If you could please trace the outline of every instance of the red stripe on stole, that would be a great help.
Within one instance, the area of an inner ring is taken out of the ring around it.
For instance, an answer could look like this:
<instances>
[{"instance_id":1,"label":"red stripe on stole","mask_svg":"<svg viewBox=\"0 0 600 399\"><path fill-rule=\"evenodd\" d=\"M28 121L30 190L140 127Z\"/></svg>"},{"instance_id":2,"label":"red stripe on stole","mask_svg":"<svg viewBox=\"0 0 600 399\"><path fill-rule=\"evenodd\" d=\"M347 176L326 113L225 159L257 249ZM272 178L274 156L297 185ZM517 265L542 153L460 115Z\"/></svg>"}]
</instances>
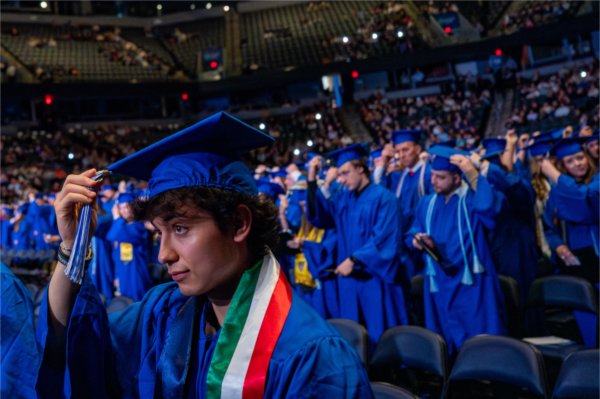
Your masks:
<instances>
[{"instance_id":1,"label":"red stripe on stole","mask_svg":"<svg viewBox=\"0 0 600 399\"><path fill-rule=\"evenodd\" d=\"M290 285L286 280L280 267L279 276L274 291L267 308L263 322L260 328L252 357L250 361L243 388L242 399L248 399L263 398L264 394L266 378L271 357L274 349L282 330L291 306L291 300L292 294Z\"/></svg>"}]
</instances>

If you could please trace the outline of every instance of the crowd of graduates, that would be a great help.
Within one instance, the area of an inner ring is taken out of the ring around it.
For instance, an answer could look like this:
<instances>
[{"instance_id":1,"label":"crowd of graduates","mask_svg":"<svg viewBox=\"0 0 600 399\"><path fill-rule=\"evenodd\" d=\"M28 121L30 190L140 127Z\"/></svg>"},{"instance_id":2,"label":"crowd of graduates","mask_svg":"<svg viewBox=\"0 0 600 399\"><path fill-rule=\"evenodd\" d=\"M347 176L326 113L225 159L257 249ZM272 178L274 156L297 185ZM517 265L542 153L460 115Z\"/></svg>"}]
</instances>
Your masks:
<instances>
[{"instance_id":1,"label":"crowd of graduates","mask_svg":"<svg viewBox=\"0 0 600 399\"><path fill-rule=\"evenodd\" d=\"M278 205L281 236L279 247L273 249L294 287L324 318L349 318L366 326L373 346L386 328L414 322L409 294L411 280L417 275L425 275L425 326L445 337L451 354L456 352L467 338L481 333L506 334L505 304L498 280L500 274L516 279L523 300L531 283L540 273L539 264L551 264L552 273L577 275L598 284L598 135L587 125L580 130L564 129L518 135L512 129L502 138L488 138L472 149L457 148L454 140L432 145L426 149L420 145L425 137L421 130L395 130L391 142L368 154L368 145L354 144L326 154L306 153L304 161L281 166L260 164L254 172L260 194ZM116 186L106 182L99 191L98 220L91 244L95 255L88 269L93 282L107 301L120 294L139 301L153 285L164 280L157 256L160 243L151 226L134 220L131 203L145 191L144 182L122 181ZM2 250L56 251L59 241L53 205L55 194L29 193L28 200L15 206L6 204L1 207ZM16 254L12 263L26 262Z\"/></svg>"}]
</instances>

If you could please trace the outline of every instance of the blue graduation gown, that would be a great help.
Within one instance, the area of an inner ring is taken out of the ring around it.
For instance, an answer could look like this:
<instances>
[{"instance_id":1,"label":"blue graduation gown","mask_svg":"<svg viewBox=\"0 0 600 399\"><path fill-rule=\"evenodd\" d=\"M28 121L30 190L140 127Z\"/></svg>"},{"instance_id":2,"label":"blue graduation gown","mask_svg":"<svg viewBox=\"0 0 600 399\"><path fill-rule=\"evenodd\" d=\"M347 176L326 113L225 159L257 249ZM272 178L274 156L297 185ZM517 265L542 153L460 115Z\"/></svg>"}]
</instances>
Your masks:
<instances>
[{"instance_id":1,"label":"blue graduation gown","mask_svg":"<svg viewBox=\"0 0 600 399\"><path fill-rule=\"evenodd\" d=\"M324 230L324 234L321 242L303 241L303 252L306 258L308 268L312 276L319 281L317 283L317 288L313 290L311 294L310 303L324 319L335 318L339 318L339 305L337 279L335 275L332 271L337 266L336 262L337 236L335 229Z\"/></svg>"},{"instance_id":2,"label":"blue graduation gown","mask_svg":"<svg viewBox=\"0 0 600 399\"><path fill-rule=\"evenodd\" d=\"M0 263L0 278L2 290L2 298L0 302L1 352L1 375L0 396L4 398L36 398L35 388L35 382L40 360L38 349L35 338L35 331L33 313L33 307L28 290L4 263Z\"/></svg>"},{"instance_id":3,"label":"blue graduation gown","mask_svg":"<svg viewBox=\"0 0 600 399\"><path fill-rule=\"evenodd\" d=\"M8 249L12 248L12 234L13 226L8 219L0 221L0 248L4 249Z\"/></svg>"},{"instance_id":4,"label":"blue graduation gown","mask_svg":"<svg viewBox=\"0 0 600 399\"><path fill-rule=\"evenodd\" d=\"M67 332L66 367L57 369L54 365L61 362L46 355L38 376L37 388L41 398L82 397L93 399L110 397L133 398L206 398L206 376L219 334L206 337L202 329L206 301L205 297L184 297L173 282L164 284L152 288L142 300L123 311L107 316L95 288L86 277L74 304ZM271 358L265 388L265 398L301 397L372 398L368 377L354 349L330 326L293 292L291 309ZM44 349L49 342L47 304L47 298L42 304L37 333L38 342Z\"/></svg>"},{"instance_id":5,"label":"blue graduation gown","mask_svg":"<svg viewBox=\"0 0 600 399\"><path fill-rule=\"evenodd\" d=\"M490 245L493 259L498 273L512 277L518 282L522 301L525 301L530 285L536 277L538 253L536 240L534 207L536 197L531 183L515 174L509 173L496 164L490 164L487 175L487 179L492 185L494 189L500 191L506 198L505 206L497 219L496 227L490 233Z\"/></svg>"},{"instance_id":6,"label":"blue graduation gown","mask_svg":"<svg viewBox=\"0 0 600 399\"><path fill-rule=\"evenodd\" d=\"M325 198L320 190L316 190L314 201L309 200L309 220L315 226L326 229L335 227L338 235L336 267L351 255L358 261L349 277L338 276L339 317L356 321L366 326L373 347L387 328L408 323L407 307L403 290L400 284L403 274L399 252L400 232L398 228L399 212L397 199L386 189L376 184L368 184L359 194L345 190L339 191L329 199ZM316 189L313 185L309 183L309 190Z\"/></svg>"},{"instance_id":7,"label":"blue graduation gown","mask_svg":"<svg viewBox=\"0 0 600 399\"><path fill-rule=\"evenodd\" d=\"M115 276L118 281L119 289L122 295L129 297L136 301L140 300L152 285L148 269L149 258L148 237L148 233L142 222L136 222L128 223L122 218L117 218L112 224L105 238L113 243L113 257Z\"/></svg>"},{"instance_id":8,"label":"blue graduation gown","mask_svg":"<svg viewBox=\"0 0 600 399\"><path fill-rule=\"evenodd\" d=\"M431 292L431 284L429 276L425 276L424 295L425 323L427 328L443 336L447 342L450 355L456 353L467 339L479 334L490 334L501 335L505 334L504 315L504 300L485 234L495 226L494 219L500 210L503 202L501 194L494 192L485 177L479 176L476 192L468 189L466 193L466 203L474 237L477 254L486 271L479 274L472 273L473 285L466 285L462 283L464 269L463 256L459 240L457 215L459 198L455 192L447 201L444 195L438 195L431 217L430 236L441 254L443 266L432 260L438 292ZM412 246L413 234L426 232L426 216L432 194L421 199L417 207L413 224L406 236L406 244ZM464 242L469 266L472 271L473 247L468 233L464 213L461 222Z\"/></svg>"},{"instance_id":9,"label":"blue graduation gown","mask_svg":"<svg viewBox=\"0 0 600 399\"><path fill-rule=\"evenodd\" d=\"M103 294L108 302L113 298L114 282L115 277L112 253L111 242L106 240L106 236L112 224L112 216L109 214L98 217L97 226L91 241L92 249L94 256L88 267L88 272L93 283L101 294Z\"/></svg>"},{"instance_id":10,"label":"blue graduation gown","mask_svg":"<svg viewBox=\"0 0 600 399\"><path fill-rule=\"evenodd\" d=\"M400 227L401 237L407 232L411 225L414 218L414 213L421 196L427 195L433 191L431 184L431 172L429 163L424 163L412 172L409 170L399 171L395 171L387 175L383 182L386 187L399 199L400 221ZM414 252L404 245L402 238L401 239L401 261L405 268L408 282L414 275L418 274L417 270L420 265L420 254ZM422 195L419 195L419 185L422 184L423 190ZM403 185L399 188L401 181ZM422 168L425 168L422 175Z\"/></svg>"},{"instance_id":11,"label":"blue graduation gown","mask_svg":"<svg viewBox=\"0 0 600 399\"><path fill-rule=\"evenodd\" d=\"M552 186L544 211L544 224L546 237L549 245L554 254L557 247L562 244L566 244L571 251L586 251L595 254L595 262L591 261L591 265L582 266L596 268L595 272L590 272L588 277L594 277L592 283L597 282L599 213L600 200L599 189L599 177L597 173L588 184L578 183L571 177L565 174L561 174L556 185Z\"/></svg>"}]
</instances>

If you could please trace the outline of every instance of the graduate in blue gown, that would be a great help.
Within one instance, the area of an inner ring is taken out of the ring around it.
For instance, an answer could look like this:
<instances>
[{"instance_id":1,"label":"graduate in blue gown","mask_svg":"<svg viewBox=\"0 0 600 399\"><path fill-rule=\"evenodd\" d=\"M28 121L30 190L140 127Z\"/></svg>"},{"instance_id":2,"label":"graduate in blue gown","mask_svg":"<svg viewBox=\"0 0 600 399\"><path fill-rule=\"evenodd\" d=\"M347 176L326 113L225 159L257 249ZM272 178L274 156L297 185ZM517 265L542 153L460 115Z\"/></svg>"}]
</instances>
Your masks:
<instances>
[{"instance_id":1,"label":"graduate in blue gown","mask_svg":"<svg viewBox=\"0 0 600 399\"><path fill-rule=\"evenodd\" d=\"M2 290L2 297L0 309L0 335L2 339L1 349L0 396L4 398L20 398L25 399L36 398L35 385L37 371L40 361L40 357L35 338L35 333L33 307L29 292L23 284L4 263L0 263L0 279Z\"/></svg>"},{"instance_id":2,"label":"graduate in blue gown","mask_svg":"<svg viewBox=\"0 0 600 399\"><path fill-rule=\"evenodd\" d=\"M501 335L505 333L504 318L504 300L487 241L487 233L495 227L495 218L501 209L503 197L493 190L487 179L478 172L464 152L443 146L435 146L428 151L435 156L432 162L432 185L435 193L422 198L417 207L412 227L406 235L406 243L422 251L429 247L429 252L423 251L425 266L424 302L426 327L445 337L450 355L456 354L466 339L479 334L492 334ZM461 172L465 174L468 184L461 179Z\"/></svg>"},{"instance_id":3,"label":"graduate in blue gown","mask_svg":"<svg viewBox=\"0 0 600 399\"><path fill-rule=\"evenodd\" d=\"M4 250L9 250L12 246L12 225L9 220L13 217L14 213L12 209L4 205L0 207L0 248Z\"/></svg>"},{"instance_id":4,"label":"graduate in blue gown","mask_svg":"<svg viewBox=\"0 0 600 399\"><path fill-rule=\"evenodd\" d=\"M371 183L366 163L362 159L367 151L359 144L329 153L336 160L338 179L346 188L327 199L317 187L315 177L319 163L318 159L311 161L311 168L309 172L309 202L308 212L310 223L321 228L336 228L337 236L337 265L334 272L338 275L339 308L340 317L356 321L367 328L371 344L375 345L382 333L389 328L408 323L406 299L401 284L404 274L400 260L399 244L400 240L398 202L390 192L381 186Z\"/></svg>"},{"instance_id":5,"label":"graduate in blue gown","mask_svg":"<svg viewBox=\"0 0 600 399\"><path fill-rule=\"evenodd\" d=\"M506 199L505 206L497 219L496 227L490 232L490 248L497 273L514 278L519 285L521 301L525 303L530 285L536 277L538 254L536 243L535 222L534 210L536 197L531 183L516 173L513 162L514 151L517 139L515 132L508 132L509 144L505 138L491 138L483 140L485 151L484 159L489 162L486 177L494 189L502 193Z\"/></svg>"},{"instance_id":6,"label":"graduate in blue gown","mask_svg":"<svg viewBox=\"0 0 600 399\"><path fill-rule=\"evenodd\" d=\"M110 166L111 171L150 181L147 199L136 202L136 214L147 217L161 236L160 261L166 265L174 281L152 288L140 302L108 317L87 275L80 287L64 276L64 265L59 262L51 281L38 323L37 340L45 352L36 387L41 398L74 397L96 398L117 397L167 398L250 397L373 398L367 375L354 349L293 292L269 249L277 241L276 208L259 198L251 172L238 158L245 151L272 143L272 138L224 113L218 113ZM80 175L69 175L57 200L58 225L64 245L68 248L74 240L73 212L76 204L95 202L92 177L96 170L89 170Z\"/></svg>"},{"instance_id":7,"label":"graduate in blue gown","mask_svg":"<svg viewBox=\"0 0 600 399\"><path fill-rule=\"evenodd\" d=\"M143 222L135 221L133 211L131 207L135 197L128 193L121 193L112 211L113 220L106 234L106 239L112 243L112 258L114 270L116 289L119 294L129 297L136 301L142 298L152 285L148 269L150 250L148 246L148 233Z\"/></svg>"},{"instance_id":8,"label":"graduate in blue gown","mask_svg":"<svg viewBox=\"0 0 600 399\"><path fill-rule=\"evenodd\" d=\"M540 164L542 172L546 175L553 185L545 208L546 232L548 243L559 264L561 273L574 275L586 278L593 284L597 284L599 274L598 269L599 189L599 182L598 173L581 145L588 138L571 138L562 140L556 143L550 153L556 157L556 166L548 159L543 159Z\"/></svg>"},{"instance_id":9,"label":"graduate in blue gown","mask_svg":"<svg viewBox=\"0 0 600 399\"><path fill-rule=\"evenodd\" d=\"M106 238L111 228L113 220L112 213L105 213L102 207L98 206L97 226L91 240L91 246L94 256L90 263L88 271L91 281L96 287L99 293L103 294L108 304L112 300L115 288L115 274L113 258L112 242Z\"/></svg>"},{"instance_id":10,"label":"graduate in blue gown","mask_svg":"<svg viewBox=\"0 0 600 399\"><path fill-rule=\"evenodd\" d=\"M375 168L374 174L376 183L382 184L394 193L400 204L399 208L401 213L400 222L401 237L410 228L419 199L432 192L430 174L430 165L419 157L422 150L419 142L423 131L418 130L398 130L391 133L394 146L394 150L403 169L389 173L384 176L382 174L391 159L389 151L384 150L382 153L383 165ZM418 254L411 253L410 249L406 247L403 241L398 245L402 246L401 258L409 279L415 275L419 266L418 259Z\"/></svg>"},{"instance_id":11,"label":"graduate in blue gown","mask_svg":"<svg viewBox=\"0 0 600 399\"><path fill-rule=\"evenodd\" d=\"M34 245L32 232L33 228L31 221L27 216L29 204L25 203L20 205L15 211L15 216L10 221L12 228L11 236L12 240L12 247L16 250L26 250L33 249Z\"/></svg>"}]
</instances>

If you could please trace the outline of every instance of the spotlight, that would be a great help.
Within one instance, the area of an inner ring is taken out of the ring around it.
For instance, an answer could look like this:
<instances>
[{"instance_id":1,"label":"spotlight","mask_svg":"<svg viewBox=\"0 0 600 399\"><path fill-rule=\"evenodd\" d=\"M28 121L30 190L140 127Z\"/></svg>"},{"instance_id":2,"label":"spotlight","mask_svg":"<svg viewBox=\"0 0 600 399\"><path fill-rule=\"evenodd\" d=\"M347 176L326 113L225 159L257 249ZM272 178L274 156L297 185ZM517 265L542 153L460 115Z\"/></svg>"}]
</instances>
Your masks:
<instances>
[{"instance_id":1,"label":"spotlight","mask_svg":"<svg viewBox=\"0 0 600 399\"><path fill-rule=\"evenodd\" d=\"M208 2L205 7L206 7L207 10L210 10L212 7L212 3Z\"/></svg>"},{"instance_id":2,"label":"spotlight","mask_svg":"<svg viewBox=\"0 0 600 399\"><path fill-rule=\"evenodd\" d=\"M68 156L67 156L69 160L73 160L74 158L74 154L72 153L68 153Z\"/></svg>"},{"instance_id":3,"label":"spotlight","mask_svg":"<svg viewBox=\"0 0 600 399\"><path fill-rule=\"evenodd\" d=\"M267 127L266 126L264 123L260 123L259 126L260 129L263 130Z\"/></svg>"},{"instance_id":4,"label":"spotlight","mask_svg":"<svg viewBox=\"0 0 600 399\"><path fill-rule=\"evenodd\" d=\"M295 150L294 148L293 154L296 156L300 155L301 152L300 151L297 147Z\"/></svg>"},{"instance_id":5,"label":"spotlight","mask_svg":"<svg viewBox=\"0 0 600 399\"><path fill-rule=\"evenodd\" d=\"M583 70L580 73L580 77L582 78L586 78L587 76L587 72Z\"/></svg>"},{"instance_id":6,"label":"spotlight","mask_svg":"<svg viewBox=\"0 0 600 399\"><path fill-rule=\"evenodd\" d=\"M372 33L371 37L372 37L373 40L377 40L378 38L378 34L376 33Z\"/></svg>"},{"instance_id":7,"label":"spotlight","mask_svg":"<svg viewBox=\"0 0 600 399\"><path fill-rule=\"evenodd\" d=\"M40 1L40 6L42 9L46 9L48 7L48 3L46 1L42 1L41 3Z\"/></svg>"},{"instance_id":8,"label":"spotlight","mask_svg":"<svg viewBox=\"0 0 600 399\"><path fill-rule=\"evenodd\" d=\"M230 8L228 5L225 5L223 8L224 12L229 12Z\"/></svg>"},{"instance_id":9,"label":"spotlight","mask_svg":"<svg viewBox=\"0 0 600 399\"><path fill-rule=\"evenodd\" d=\"M312 140L308 140L306 144L307 144L308 147L312 147L314 143L313 142Z\"/></svg>"},{"instance_id":10,"label":"spotlight","mask_svg":"<svg viewBox=\"0 0 600 399\"><path fill-rule=\"evenodd\" d=\"M404 36L404 32L401 30L400 29L397 33L397 37L400 38L402 38Z\"/></svg>"},{"instance_id":11,"label":"spotlight","mask_svg":"<svg viewBox=\"0 0 600 399\"><path fill-rule=\"evenodd\" d=\"M322 119L322 115L319 113L318 112L315 116L316 121L317 120L321 120Z\"/></svg>"},{"instance_id":12,"label":"spotlight","mask_svg":"<svg viewBox=\"0 0 600 399\"><path fill-rule=\"evenodd\" d=\"M347 36L343 36L342 38L342 42L345 44L347 44L349 42L349 38Z\"/></svg>"}]
</instances>

